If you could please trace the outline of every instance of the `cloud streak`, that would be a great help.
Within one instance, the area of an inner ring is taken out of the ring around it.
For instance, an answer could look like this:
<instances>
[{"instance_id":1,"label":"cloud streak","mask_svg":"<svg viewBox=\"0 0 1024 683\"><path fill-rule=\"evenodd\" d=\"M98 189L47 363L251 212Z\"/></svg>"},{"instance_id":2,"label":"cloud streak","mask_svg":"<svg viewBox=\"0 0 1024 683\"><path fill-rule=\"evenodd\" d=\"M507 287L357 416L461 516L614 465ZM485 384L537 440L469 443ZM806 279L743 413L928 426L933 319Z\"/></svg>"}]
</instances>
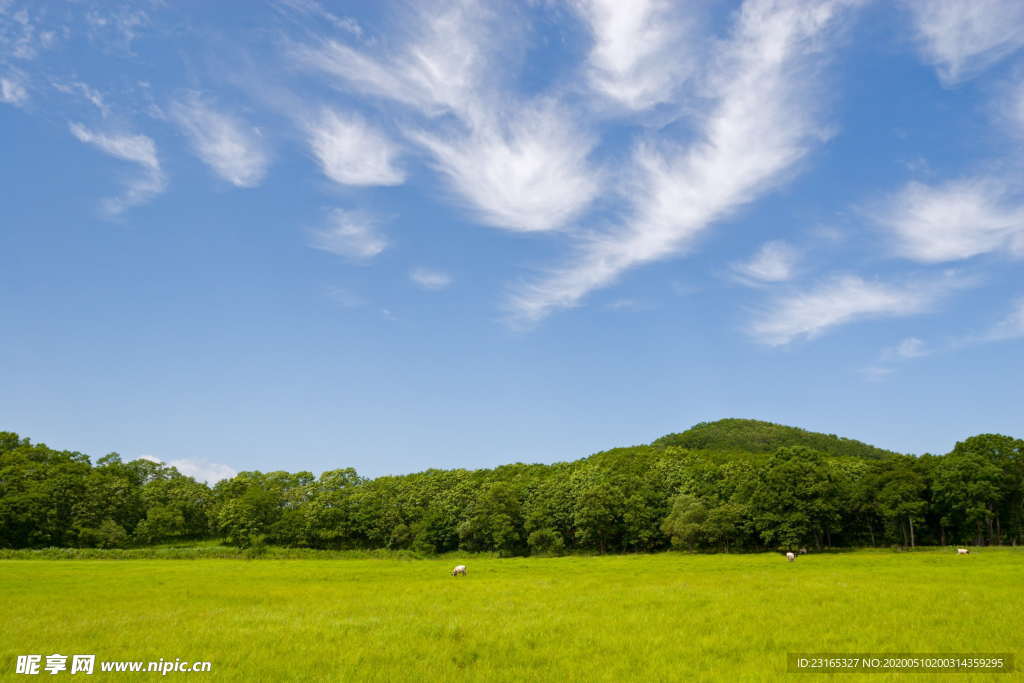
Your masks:
<instances>
[{"instance_id":1,"label":"cloud streak","mask_svg":"<svg viewBox=\"0 0 1024 683\"><path fill-rule=\"evenodd\" d=\"M197 93L193 92L173 103L170 108L170 116L187 137L195 153L220 177L238 187L248 188L258 186L264 178L270 159L261 132L235 116L216 110Z\"/></svg>"},{"instance_id":2,"label":"cloud streak","mask_svg":"<svg viewBox=\"0 0 1024 683\"><path fill-rule=\"evenodd\" d=\"M538 321L557 309L576 306L590 291L610 285L631 268L681 253L711 224L762 195L767 189L782 182L809 150L828 135L828 128L819 122L812 99L814 67L828 47L829 30L846 3L751 0L742 6L729 39L723 42L713 60L715 67L710 77L711 107L701 116L699 141L686 148L674 148L662 142L647 141L636 147L627 176L633 179L627 193L631 206L620 229L589 235L578 248L574 261L542 279L520 287L511 298L510 306L515 319L527 322Z\"/></svg>"},{"instance_id":3,"label":"cloud streak","mask_svg":"<svg viewBox=\"0 0 1024 683\"><path fill-rule=\"evenodd\" d=\"M25 84L25 79L20 73L12 72L0 77L0 102L16 106L20 106L26 103L29 98L28 91Z\"/></svg>"},{"instance_id":4,"label":"cloud streak","mask_svg":"<svg viewBox=\"0 0 1024 683\"><path fill-rule=\"evenodd\" d=\"M812 339L835 327L872 318L905 316L927 312L952 291L974 284L972 280L952 273L938 279L925 279L896 284L865 280L857 275L836 276L810 291L788 293L776 298L751 324L748 331L759 343L775 346L782 346L802 338Z\"/></svg>"},{"instance_id":5,"label":"cloud streak","mask_svg":"<svg viewBox=\"0 0 1024 683\"><path fill-rule=\"evenodd\" d=\"M1024 46L1024 3L1014 0L906 0L905 4L910 11L920 51L924 59L935 67L943 84L950 86L969 78Z\"/></svg>"},{"instance_id":6,"label":"cloud streak","mask_svg":"<svg viewBox=\"0 0 1024 683\"><path fill-rule=\"evenodd\" d=\"M915 182L910 183L873 213L873 219L890 234L896 255L924 263L939 263L966 259L982 254L1001 251L1017 257L1024 255L1024 203L1003 181L989 177L972 177L933 186Z\"/></svg>"},{"instance_id":7,"label":"cloud streak","mask_svg":"<svg viewBox=\"0 0 1024 683\"><path fill-rule=\"evenodd\" d=\"M1020 298L1015 304L1009 315L997 323L983 338L984 341L1001 341L1024 338L1024 298Z\"/></svg>"},{"instance_id":8,"label":"cloud streak","mask_svg":"<svg viewBox=\"0 0 1024 683\"><path fill-rule=\"evenodd\" d=\"M426 290L436 291L444 289L451 285L453 279L449 274L439 271L420 267L413 269L410 273L410 279L419 287Z\"/></svg>"},{"instance_id":9,"label":"cloud streak","mask_svg":"<svg viewBox=\"0 0 1024 683\"><path fill-rule=\"evenodd\" d=\"M689 7L684 14L676 4L665 0L578 0L572 4L593 35L593 43L587 59L587 78L590 88L604 98L628 110L639 111L673 100L679 88L692 74L696 66L696 59L691 46L697 43L693 34L693 23L684 17L694 11Z\"/></svg>"},{"instance_id":10,"label":"cloud streak","mask_svg":"<svg viewBox=\"0 0 1024 683\"><path fill-rule=\"evenodd\" d=\"M365 262L380 254L389 246L389 242L379 231L378 220L362 212L334 209L329 214L326 228L312 231L310 245L314 248L334 254L356 262Z\"/></svg>"},{"instance_id":11,"label":"cloud streak","mask_svg":"<svg viewBox=\"0 0 1024 683\"><path fill-rule=\"evenodd\" d=\"M120 196L103 200L102 206L104 211L110 215L117 215L129 208L145 203L163 191L167 184L157 154L156 147L152 139L144 135L99 133L91 130L79 123L73 123L69 126L72 134L81 142L94 146L109 155L137 165L141 172L136 176L125 181L125 190Z\"/></svg>"},{"instance_id":12,"label":"cloud streak","mask_svg":"<svg viewBox=\"0 0 1024 683\"><path fill-rule=\"evenodd\" d=\"M751 284L758 284L782 282L792 279L795 275L796 266L800 257L799 251L785 242L779 241L771 241L763 245L750 261L733 264L733 269L742 281Z\"/></svg>"},{"instance_id":13,"label":"cloud streak","mask_svg":"<svg viewBox=\"0 0 1024 683\"><path fill-rule=\"evenodd\" d=\"M314 46L295 46L290 53L298 64L328 75L339 88L360 92L398 105L418 117L418 123L406 122L400 124L407 138L426 151L456 198L483 224L515 231L541 231L558 229L578 217L599 191L600 177L589 165L589 155L596 141L566 107L560 106L551 98L524 98L502 89L502 72L496 58L517 48L508 44L509 24L475 2L466 0L420 11L409 24L415 27L414 38L407 47L374 56L329 39Z\"/></svg>"},{"instance_id":14,"label":"cloud streak","mask_svg":"<svg viewBox=\"0 0 1024 683\"><path fill-rule=\"evenodd\" d=\"M405 180L405 172L396 164L400 149L382 133L359 116L343 114L333 110L324 110L319 117L306 125L311 150L319 162L323 173L334 182L344 185L363 186L381 185L386 186L401 185Z\"/></svg>"},{"instance_id":15,"label":"cloud streak","mask_svg":"<svg viewBox=\"0 0 1024 683\"><path fill-rule=\"evenodd\" d=\"M497 227L526 232L551 230L561 227L578 216L599 190L599 177L588 168L587 158L594 144L594 138L575 124L566 112L553 103L538 103L530 106L514 107L506 117L490 114L475 121L469 131L458 131L448 135L414 132L409 136L432 154L436 168L448 181L451 187L481 222Z\"/></svg>"}]
</instances>

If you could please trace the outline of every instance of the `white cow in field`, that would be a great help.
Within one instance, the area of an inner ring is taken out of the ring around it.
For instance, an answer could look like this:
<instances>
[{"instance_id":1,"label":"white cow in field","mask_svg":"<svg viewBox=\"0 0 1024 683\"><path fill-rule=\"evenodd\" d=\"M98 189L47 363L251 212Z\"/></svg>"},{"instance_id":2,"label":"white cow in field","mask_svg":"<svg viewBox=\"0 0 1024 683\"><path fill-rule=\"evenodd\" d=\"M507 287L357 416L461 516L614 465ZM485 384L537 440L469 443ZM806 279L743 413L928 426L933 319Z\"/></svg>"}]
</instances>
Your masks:
<instances>
[{"instance_id":1,"label":"white cow in field","mask_svg":"<svg viewBox=\"0 0 1024 683\"><path fill-rule=\"evenodd\" d=\"M958 548L957 550L957 554L960 555L969 555L970 553L970 549Z\"/></svg>"},{"instance_id":2,"label":"white cow in field","mask_svg":"<svg viewBox=\"0 0 1024 683\"><path fill-rule=\"evenodd\" d=\"M460 576L458 575L467 576L467 569L465 565L458 565L453 568L452 572L452 576Z\"/></svg>"},{"instance_id":3,"label":"white cow in field","mask_svg":"<svg viewBox=\"0 0 1024 683\"><path fill-rule=\"evenodd\" d=\"M796 556L793 552L786 552L786 557L789 562L793 562L795 560Z\"/></svg>"}]
</instances>

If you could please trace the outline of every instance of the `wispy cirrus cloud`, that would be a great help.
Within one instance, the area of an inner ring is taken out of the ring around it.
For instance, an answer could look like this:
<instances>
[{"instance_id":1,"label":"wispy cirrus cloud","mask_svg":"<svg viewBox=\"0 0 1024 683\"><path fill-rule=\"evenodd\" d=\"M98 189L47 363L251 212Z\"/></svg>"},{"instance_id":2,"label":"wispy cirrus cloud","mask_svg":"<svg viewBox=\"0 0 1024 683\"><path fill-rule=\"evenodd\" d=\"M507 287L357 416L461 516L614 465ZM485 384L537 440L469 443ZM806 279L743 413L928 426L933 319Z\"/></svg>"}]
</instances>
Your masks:
<instances>
[{"instance_id":1,"label":"wispy cirrus cloud","mask_svg":"<svg viewBox=\"0 0 1024 683\"><path fill-rule=\"evenodd\" d=\"M600 176L590 167L589 156L596 140L570 111L549 97L526 98L502 89L502 68L498 65L508 47L508 26L495 11L470 0L422 8L408 24L415 27L410 45L375 56L329 39L317 45L293 47L290 55L300 64L329 75L340 86L399 105L420 117L418 122L401 125L406 137L431 155L433 163L460 202L484 224L515 231L540 231L558 229L578 216L600 190Z\"/></svg>"},{"instance_id":2,"label":"wispy cirrus cloud","mask_svg":"<svg viewBox=\"0 0 1024 683\"><path fill-rule=\"evenodd\" d=\"M364 212L335 209L329 213L326 226L320 229L311 231L310 246L358 262L368 261L383 252L389 245L387 238L379 231L379 220Z\"/></svg>"},{"instance_id":3,"label":"wispy cirrus cloud","mask_svg":"<svg viewBox=\"0 0 1024 683\"><path fill-rule=\"evenodd\" d=\"M325 39L318 43L294 45L290 51L292 58L301 65L332 76L336 86L407 105L431 116L452 112L464 112L477 103L479 86L487 81L488 74L493 75L485 44L495 50L503 41L494 32L490 23L494 14L472 0L461 0L447 4L423 3L410 14L405 32L408 42L404 49L381 50L380 56L374 56L332 39Z\"/></svg>"},{"instance_id":4,"label":"wispy cirrus cloud","mask_svg":"<svg viewBox=\"0 0 1024 683\"><path fill-rule=\"evenodd\" d=\"M101 115L105 118L109 115L110 111L106 103L102 94L97 90L86 83L79 81L63 82L65 81L51 81L52 87L62 93L72 95L77 95L84 99L97 108Z\"/></svg>"},{"instance_id":5,"label":"wispy cirrus cloud","mask_svg":"<svg viewBox=\"0 0 1024 683\"><path fill-rule=\"evenodd\" d=\"M943 298L953 291L975 284L973 279L950 273L940 278L920 279L898 283L869 281L855 275L837 276L808 291L796 291L779 296L755 318L747 330L756 341L773 346L786 345L798 339L812 339L835 327L867 319L910 315L928 312Z\"/></svg>"},{"instance_id":6,"label":"wispy cirrus cloud","mask_svg":"<svg viewBox=\"0 0 1024 683\"><path fill-rule=\"evenodd\" d=\"M131 54L134 41L153 24L150 15L143 7L148 4L155 8L163 4L158 1L150 3L139 2L118 6L94 6L85 13L83 23L92 41L104 49Z\"/></svg>"},{"instance_id":7,"label":"wispy cirrus cloud","mask_svg":"<svg viewBox=\"0 0 1024 683\"><path fill-rule=\"evenodd\" d=\"M116 133L110 134L93 131L79 123L71 123L69 127L72 134L81 142L94 146L109 155L137 165L140 170L139 174L124 181L125 189L122 195L103 200L102 206L104 211L111 215L116 215L131 207L147 202L165 189L166 181L158 158L155 143L146 135Z\"/></svg>"},{"instance_id":8,"label":"wispy cirrus cloud","mask_svg":"<svg viewBox=\"0 0 1024 683\"><path fill-rule=\"evenodd\" d=\"M1001 341L1024 338L1024 297L1016 301L1011 311L1008 315L993 326L982 338L985 341Z\"/></svg>"},{"instance_id":9,"label":"wispy cirrus cloud","mask_svg":"<svg viewBox=\"0 0 1024 683\"><path fill-rule=\"evenodd\" d=\"M418 287L428 290L437 291L446 288L451 285L453 278L447 273L440 271L421 267L417 267L410 271L409 277Z\"/></svg>"},{"instance_id":10,"label":"wispy cirrus cloud","mask_svg":"<svg viewBox=\"0 0 1024 683\"><path fill-rule=\"evenodd\" d=\"M482 223L515 231L545 231L559 228L574 219L596 195L600 187L598 174L589 169L587 159L595 141L565 110L549 101L513 108L506 116L488 113L472 123L470 129L442 133L410 132L410 138L420 144L432 154L436 168L449 182L452 188Z\"/></svg>"},{"instance_id":11,"label":"wispy cirrus cloud","mask_svg":"<svg viewBox=\"0 0 1024 683\"><path fill-rule=\"evenodd\" d=\"M375 127L356 114L343 114L334 110L326 109L317 117L307 122L306 127L310 146L325 175L338 184L360 186L385 185L401 185L405 180L405 173L397 164L400 148Z\"/></svg>"},{"instance_id":12,"label":"wispy cirrus cloud","mask_svg":"<svg viewBox=\"0 0 1024 683\"><path fill-rule=\"evenodd\" d=\"M914 337L909 337L904 339L898 344L892 347L884 349L881 355L883 360L891 361L898 360L904 360L926 356L930 353L927 344L921 339Z\"/></svg>"},{"instance_id":13,"label":"wispy cirrus cloud","mask_svg":"<svg viewBox=\"0 0 1024 683\"><path fill-rule=\"evenodd\" d=\"M871 381L881 381L895 372L895 364L902 363L906 361L931 355L934 351L927 343L917 337L909 337L902 340L895 346L884 348L879 355L878 361L872 365L864 368L859 372Z\"/></svg>"},{"instance_id":14,"label":"wispy cirrus cloud","mask_svg":"<svg viewBox=\"0 0 1024 683\"><path fill-rule=\"evenodd\" d=\"M277 8L287 10L301 16L312 17L326 21L333 27L359 37L363 35L363 29L357 21L350 17L337 15L329 11L320 3L315 0L277 0L273 5Z\"/></svg>"},{"instance_id":15,"label":"wispy cirrus cloud","mask_svg":"<svg viewBox=\"0 0 1024 683\"><path fill-rule=\"evenodd\" d=\"M1024 196L996 177L979 176L951 181L940 185L927 185L913 181L871 213L872 217L890 234L896 255L924 263L936 263L960 260L987 253L1001 251L1017 256L1024 256Z\"/></svg>"},{"instance_id":16,"label":"wispy cirrus cloud","mask_svg":"<svg viewBox=\"0 0 1024 683\"><path fill-rule=\"evenodd\" d=\"M783 282L792 279L795 275L797 265L800 259L800 251L783 241L771 241L764 244L750 260L733 264L733 270L739 276L740 280L749 284L759 284Z\"/></svg>"},{"instance_id":17,"label":"wispy cirrus cloud","mask_svg":"<svg viewBox=\"0 0 1024 683\"><path fill-rule=\"evenodd\" d=\"M965 80L1024 46L1024 4L1016 0L905 0L905 4L910 11L920 51L925 59L935 66L942 82L949 86Z\"/></svg>"},{"instance_id":18,"label":"wispy cirrus cloud","mask_svg":"<svg viewBox=\"0 0 1024 683\"><path fill-rule=\"evenodd\" d=\"M54 46L59 39L56 31L42 27L45 23L40 16L46 14L49 9L41 3L7 3L0 3L0 57L8 56L25 61L34 59L42 52Z\"/></svg>"},{"instance_id":19,"label":"wispy cirrus cloud","mask_svg":"<svg viewBox=\"0 0 1024 683\"><path fill-rule=\"evenodd\" d=\"M672 101L679 88L692 74L696 66L696 45L700 44L694 35L694 15L699 8L688 7L683 12L678 4L664 0L635 0L628 2L617 0L575 0L571 5L586 23L593 37L593 43L587 59L587 79L590 88L608 100L628 110L643 110L661 103Z\"/></svg>"},{"instance_id":20,"label":"wispy cirrus cloud","mask_svg":"<svg viewBox=\"0 0 1024 683\"><path fill-rule=\"evenodd\" d=\"M269 154L261 132L238 117L216 109L197 92L191 92L183 97L174 101L169 108L170 116L186 136L196 155L220 177L238 187L254 187L260 184L265 176L269 160Z\"/></svg>"},{"instance_id":21,"label":"wispy cirrus cloud","mask_svg":"<svg viewBox=\"0 0 1024 683\"><path fill-rule=\"evenodd\" d=\"M714 70L710 77L711 104L699 119L699 141L685 148L648 140L636 147L626 176L632 179L626 191L631 207L621 228L587 236L570 264L552 272L549 276L520 287L509 302L515 320L536 322L556 309L576 306L590 291L610 285L630 268L681 253L710 225L782 182L813 146L828 136L829 130L817 114L813 97L815 68L830 45L830 31L847 2L821 2L749 0L741 7L729 39L722 42L713 58Z\"/></svg>"},{"instance_id":22,"label":"wispy cirrus cloud","mask_svg":"<svg viewBox=\"0 0 1024 683\"><path fill-rule=\"evenodd\" d=\"M29 97L24 74L19 71L10 71L0 77L0 102L16 106L20 106L24 104L28 101Z\"/></svg>"}]
</instances>

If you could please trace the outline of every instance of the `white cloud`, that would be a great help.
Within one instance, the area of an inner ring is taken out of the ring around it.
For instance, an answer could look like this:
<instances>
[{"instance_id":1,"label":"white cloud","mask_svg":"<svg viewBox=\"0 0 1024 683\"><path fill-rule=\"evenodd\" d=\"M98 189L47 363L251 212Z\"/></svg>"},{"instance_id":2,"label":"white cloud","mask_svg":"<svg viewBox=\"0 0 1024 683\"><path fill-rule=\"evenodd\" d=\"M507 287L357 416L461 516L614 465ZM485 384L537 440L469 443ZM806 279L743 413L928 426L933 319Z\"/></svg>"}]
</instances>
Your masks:
<instances>
[{"instance_id":1,"label":"white cloud","mask_svg":"<svg viewBox=\"0 0 1024 683\"><path fill-rule=\"evenodd\" d=\"M1019 299L1010 314L994 326L984 338L987 341L999 341L1024 338L1024 299Z\"/></svg>"},{"instance_id":2,"label":"white cloud","mask_svg":"<svg viewBox=\"0 0 1024 683\"><path fill-rule=\"evenodd\" d=\"M246 123L235 116L216 110L203 100L198 93L191 93L171 104L170 116L186 135L195 153L222 178L238 187L254 187L263 180L270 159L262 135L258 129Z\"/></svg>"},{"instance_id":3,"label":"white cloud","mask_svg":"<svg viewBox=\"0 0 1024 683\"><path fill-rule=\"evenodd\" d=\"M791 293L778 297L752 324L749 331L759 342L771 345L785 345L799 338L811 339L834 327L865 319L909 315L928 311L944 296L953 290L971 285L972 281L951 273L940 279L914 281L895 285L866 281L858 276L848 275L836 277L811 291Z\"/></svg>"},{"instance_id":4,"label":"white cloud","mask_svg":"<svg viewBox=\"0 0 1024 683\"><path fill-rule=\"evenodd\" d=\"M213 484L219 481L232 478L237 475L237 470L225 464L212 462L205 460L183 459L169 461L167 464L175 468L182 474L193 478L197 481Z\"/></svg>"},{"instance_id":5,"label":"white cloud","mask_svg":"<svg viewBox=\"0 0 1024 683\"><path fill-rule=\"evenodd\" d=\"M878 364L865 368L861 371L869 381L879 381L894 372L893 364L930 355L934 351L922 340L915 337L909 337L904 339L898 344L892 347L885 348L881 351Z\"/></svg>"},{"instance_id":6,"label":"white cloud","mask_svg":"<svg viewBox=\"0 0 1024 683\"><path fill-rule=\"evenodd\" d=\"M362 37L363 30L359 23L351 17L339 16L327 11L317 0L277 0L274 6L289 10L299 15L321 19L326 21L336 28L358 37Z\"/></svg>"},{"instance_id":7,"label":"white cloud","mask_svg":"<svg viewBox=\"0 0 1024 683\"><path fill-rule=\"evenodd\" d=\"M980 177L952 181L943 185L933 186L912 182L875 212L874 217L893 237L897 255L925 263L935 263L965 259L981 254L1003 250L1018 255L1024 254L1024 205L1001 180Z\"/></svg>"},{"instance_id":8,"label":"white cloud","mask_svg":"<svg viewBox=\"0 0 1024 683\"><path fill-rule=\"evenodd\" d=\"M479 116L468 133L461 131L448 135L417 132L409 135L432 153L437 167L481 221L490 225L517 231L542 231L555 229L576 218L597 193L600 187L597 176L588 168L587 159L595 140L563 110L549 103L534 106L512 106L506 117Z\"/></svg>"},{"instance_id":9,"label":"white cloud","mask_svg":"<svg viewBox=\"0 0 1024 683\"><path fill-rule=\"evenodd\" d=\"M884 349L882 353L882 359L886 361L891 361L906 360L925 356L929 355L930 351L924 341L918 338L910 337L903 340L895 346L890 348Z\"/></svg>"},{"instance_id":10,"label":"white cloud","mask_svg":"<svg viewBox=\"0 0 1024 683\"><path fill-rule=\"evenodd\" d=\"M782 182L813 145L829 134L814 112L814 70L828 44L827 36L841 7L849 3L749 0L740 10L731 37L720 45L710 83L713 103L700 119L700 139L687 149L675 149L664 143L647 142L637 147L625 175L632 180L624 191L632 205L624 225L618 230L589 236L580 246L574 262L543 279L523 286L512 296L511 309L518 320L537 321L555 309L575 306L590 291L613 284L627 269L683 252L712 223L762 195L767 189Z\"/></svg>"},{"instance_id":11,"label":"white cloud","mask_svg":"<svg viewBox=\"0 0 1024 683\"><path fill-rule=\"evenodd\" d=\"M356 261L366 261L383 252L389 245L388 241L379 231L378 220L362 212L334 209L329 214L326 228L313 231L310 246Z\"/></svg>"},{"instance_id":12,"label":"white cloud","mask_svg":"<svg viewBox=\"0 0 1024 683\"><path fill-rule=\"evenodd\" d=\"M336 41L327 40L316 46L295 46L291 55L301 64L333 76L347 90L354 88L364 93L406 104L431 115L464 110L477 100L476 91L487 81L488 65L483 46L497 47L500 42L498 35L487 22L490 12L471 0L447 3L421 3L409 17L409 46L403 50L388 50L385 57L378 59Z\"/></svg>"},{"instance_id":13,"label":"white cloud","mask_svg":"<svg viewBox=\"0 0 1024 683\"><path fill-rule=\"evenodd\" d=\"M91 145L112 156L138 165L141 169L141 174L125 181L125 191L121 196L104 200L103 207L106 212L112 215L118 214L129 208L146 202L164 190L166 185L165 179L158 159L155 145L152 139L143 135L97 133L78 123L71 123L70 127L71 133L82 142Z\"/></svg>"},{"instance_id":14,"label":"white cloud","mask_svg":"<svg viewBox=\"0 0 1024 683\"><path fill-rule=\"evenodd\" d=\"M237 475L237 470L225 464L217 463L202 459L180 459L168 461L164 461L152 455L142 455L138 458L155 463L172 467L178 470L182 475L193 478L197 481L212 484L225 479L230 479Z\"/></svg>"},{"instance_id":15,"label":"white cloud","mask_svg":"<svg viewBox=\"0 0 1024 683\"><path fill-rule=\"evenodd\" d=\"M51 47L56 43L57 35L54 31L40 29L40 13L45 15L48 9L41 3L29 3L27 7L23 6L13 10L9 6L0 4L0 56L9 56L21 60L33 60L43 51Z\"/></svg>"},{"instance_id":16,"label":"white cloud","mask_svg":"<svg viewBox=\"0 0 1024 683\"><path fill-rule=\"evenodd\" d=\"M399 185L405 181L405 172L395 164L400 149L380 132L357 115L345 115L326 109L316 121L307 124L309 143L326 176L339 184L364 186L377 185Z\"/></svg>"},{"instance_id":17,"label":"white cloud","mask_svg":"<svg viewBox=\"0 0 1024 683\"><path fill-rule=\"evenodd\" d=\"M50 84L57 90L66 94L78 94L96 107L104 118L108 116L109 110L101 93L84 82L64 82L54 81Z\"/></svg>"},{"instance_id":18,"label":"white cloud","mask_svg":"<svg viewBox=\"0 0 1024 683\"><path fill-rule=\"evenodd\" d=\"M407 123L402 126L409 139L426 149L456 195L485 224L517 231L553 230L576 218L598 193L600 180L587 163L595 140L567 109L545 99L528 101L501 90L502 66L518 48L509 46L512 25L476 2L465 1L421 9L410 24L415 32L408 48L386 51L378 58L334 41L294 48L291 56L304 66L326 73L347 91L352 89L408 107L426 120L417 125Z\"/></svg>"},{"instance_id":19,"label":"white cloud","mask_svg":"<svg viewBox=\"0 0 1024 683\"><path fill-rule=\"evenodd\" d=\"M337 287L328 289L327 295L344 308L351 309L363 307L368 303L364 297L348 289Z\"/></svg>"},{"instance_id":20,"label":"white cloud","mask_svg":"<svg viewBox=\"0 0 1024 683\"><path fill-rule=\"evenodd\" d=\"M588 57L588 82L591 88L604 97L630 110L642 110L670 100L695 69L693 47L697 42L692 34L692 15L694 8L683 8L676 3L665 0L576 0L572 5L588 25L594 41Z\"/></svg>"},{"instance_id":21,"label":"white cloud","mask_svg":"<svg viewBox=\"0 0 1024 683\"><path fill-rule=\"evenodd\" d=\"M1018 0L904 0L911 13L920 49L924 58L935 66L944 85L952 85L968 78L1024 46L1024 4Z\"/></svg>"},{"instance_id":22,"label":"white cloud","mask_svg":"<svg viewBox=\"0 0 1024 683\"><path fill-rule=\"evenodd\" d=\"M84 17L84 21L92 40L104 49L112 49L131 54L132 44L151 23L149 15L143 10L129 4L125 6L105 8L97 7L89 10Z\"/></svg>"},{"instance_id":23,"label":"white cloud","mask_svg":"<svg viewBox=\"0 0 1024 683\"><path fill-rule=\"evenodd\" d=\"M412 270L409 276L412 281L421 288L428 290L440 290L449 286L452 282L452 278L449 274L439 271L420 267Z\"/></svg>"},{"instance_id":24,"label":"white cloud","mask_svg":"<svg viewBox=\"0 0 1024 683\"><path fill-rule=\"evenodd\" d=\"M770 283L787 281L794 277L796 265L800 257L800 252L783 241L772 241L764 244L751 260L733 265L733 269L743 281L757 283Z\"/></svg>"},{"instance_id":25,"label":"white cloud","mask_svg":"<svg viewBox=\"0 0 1024 683\"><path fill-rule=\"evenodd\" d=\"M28 99L28 92L25 86L24 78L19 74L13 72L4 76L0 76L0 102L17 106L24 104Z\"/></svg>"}]
</instances>

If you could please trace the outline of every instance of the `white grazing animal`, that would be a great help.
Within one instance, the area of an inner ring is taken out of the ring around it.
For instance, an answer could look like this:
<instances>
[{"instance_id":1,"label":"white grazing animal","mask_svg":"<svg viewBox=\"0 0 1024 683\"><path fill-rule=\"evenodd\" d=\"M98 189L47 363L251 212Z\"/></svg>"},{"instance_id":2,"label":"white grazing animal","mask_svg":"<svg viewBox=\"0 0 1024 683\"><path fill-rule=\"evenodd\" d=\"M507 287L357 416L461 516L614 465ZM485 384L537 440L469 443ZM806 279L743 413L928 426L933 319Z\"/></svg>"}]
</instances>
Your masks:
<instances>
[{"instance_id":1,"label":"white grazing animal","mask_svg":"<svg viewBox=\"0 0 1024 683\"><path fill-rule=\"evenodd\" d=\"M958 555L966 555L970 554L970 550L968 549L958 548L957 551Z\"/></svg>"},{"instance_id":2,"label":"white grazing animal","mask_svg":"<svg viewBox=\"0 0 1024 683\"><path fill-rule=\"evenodd\" d=\"M467 576L467 569L465 565L458 565L453 568L452 572L452 576L460 576L458 575Z\"/></svg>"},{"instance_id":3,"label":"white grazing animal","mask_svg":"<svg viewBox=\"0 0 1024 683\"><path fill-rule=\"evenodd\" d=\"M786 556L789 562L793 562L794 561L796 557L794 553L792 552L788 552L787 551Z\"/></svg>"}]
</instances>

